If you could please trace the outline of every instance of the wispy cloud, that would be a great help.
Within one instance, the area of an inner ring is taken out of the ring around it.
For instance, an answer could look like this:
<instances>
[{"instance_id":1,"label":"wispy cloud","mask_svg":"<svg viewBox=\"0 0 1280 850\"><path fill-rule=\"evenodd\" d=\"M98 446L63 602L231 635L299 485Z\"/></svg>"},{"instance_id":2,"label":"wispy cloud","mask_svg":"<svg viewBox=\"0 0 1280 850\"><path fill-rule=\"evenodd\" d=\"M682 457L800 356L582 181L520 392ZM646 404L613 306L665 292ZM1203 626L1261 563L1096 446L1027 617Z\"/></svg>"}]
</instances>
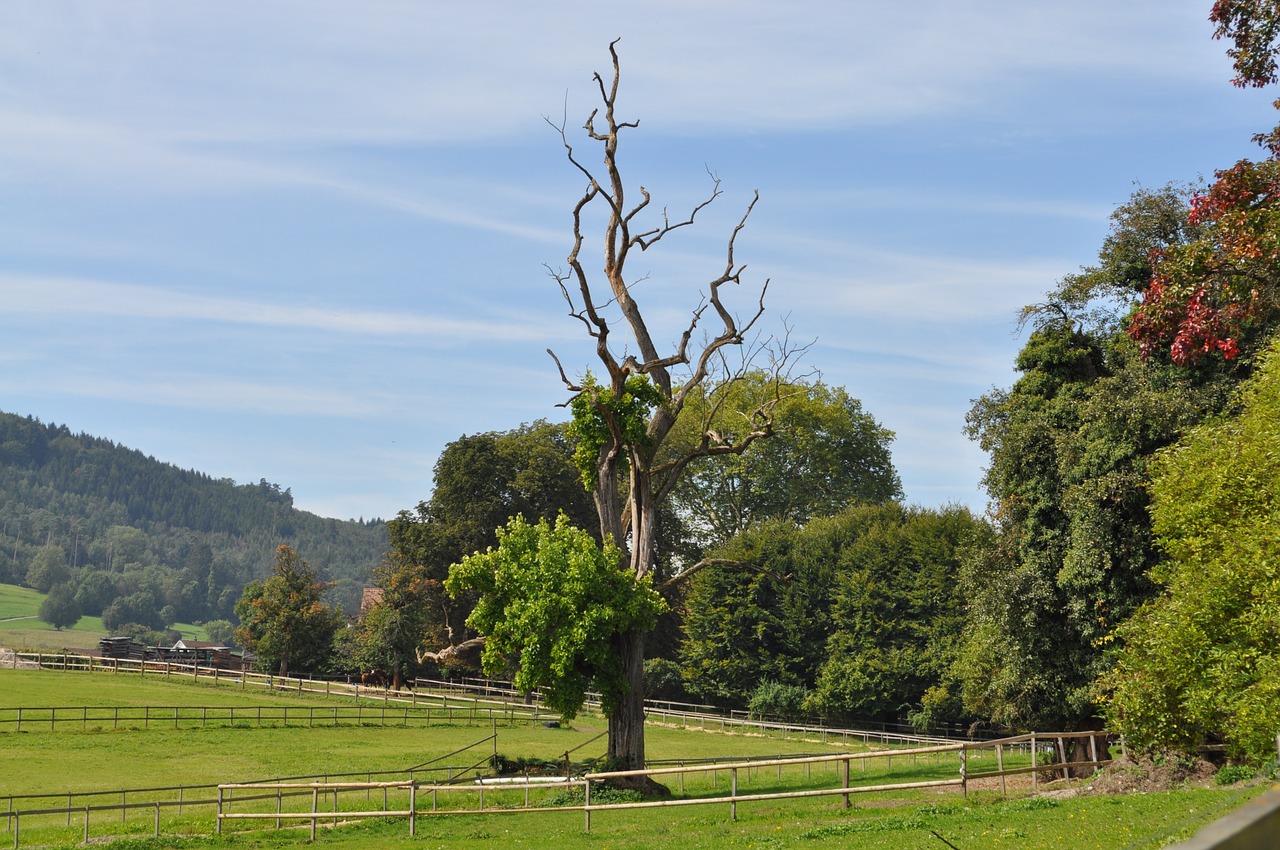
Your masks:
<instances>
[{"instance_id":1,"label":"wispy cloud","mask_svg":"<svg viewBox=\"0 0 1280 850\"><path fill-rule=\"evenodd\" d=\"M50 277L0 272L0 308L13 312L52 314L92 314L147 319L180 320L305 329L364 335L410 335L428 340L451 342L497 337L509 341L546 339L545 332L525 322L509 323L416 314L313 307L213 297L162 288L65 277Z\"/></svg>"}]
</instances>

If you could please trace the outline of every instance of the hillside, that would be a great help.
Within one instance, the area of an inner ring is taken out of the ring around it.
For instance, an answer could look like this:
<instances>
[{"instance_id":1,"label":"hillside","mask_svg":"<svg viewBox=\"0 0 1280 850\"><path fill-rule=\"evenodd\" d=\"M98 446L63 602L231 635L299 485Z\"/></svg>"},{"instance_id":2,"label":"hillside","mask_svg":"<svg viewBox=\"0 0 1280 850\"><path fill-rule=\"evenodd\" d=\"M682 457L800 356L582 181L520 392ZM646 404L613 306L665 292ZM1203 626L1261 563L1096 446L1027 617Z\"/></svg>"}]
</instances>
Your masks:
<instances>
[{"instance_id":1,"label":"hillside","mask_svg":"<svg viewBox=\"0 0 1280 850\"><path fill-rule=\"evenodd\" d=\"M291 492L265 480L246 485L179 468L103 438L72 432L66 425L44 424L37 419L0 412L0 569L0 581L47 589L53 584L70 581L86 615L104 614L157 628L165 622L229 619L246 583L268 573L278 545L289 544L326 579L336 581L332 600L354 611L369 568L378 562L388 543L382 520L359 522L324 518L294 508Z\"/></svg>"}]
</instances>

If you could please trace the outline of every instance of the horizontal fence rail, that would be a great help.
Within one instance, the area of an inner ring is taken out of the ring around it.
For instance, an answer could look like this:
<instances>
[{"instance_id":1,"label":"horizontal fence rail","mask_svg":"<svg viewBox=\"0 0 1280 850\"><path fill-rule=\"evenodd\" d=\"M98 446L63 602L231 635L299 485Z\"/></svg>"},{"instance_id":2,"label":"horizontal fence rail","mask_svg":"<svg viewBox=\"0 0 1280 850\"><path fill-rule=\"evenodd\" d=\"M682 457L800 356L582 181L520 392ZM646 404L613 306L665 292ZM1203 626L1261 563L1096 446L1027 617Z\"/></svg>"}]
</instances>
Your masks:
<instances>
[{"instance_id":1,"label":"horizontal fence rail","mask_svg":"<svg viewBox=\"0 0 1280 850\"><path fill-rule=\"evenodd\" d=\"M291 726L342 726L346 725L419 726L462 723L491 725L540 722L545 716L519 710L454 704L441 700L436 704L424 696L416 705L400 704L301 706L267 705L245 706L89 706L0 708L0 732L118 729Z\"/></svg>"}]
</instances>

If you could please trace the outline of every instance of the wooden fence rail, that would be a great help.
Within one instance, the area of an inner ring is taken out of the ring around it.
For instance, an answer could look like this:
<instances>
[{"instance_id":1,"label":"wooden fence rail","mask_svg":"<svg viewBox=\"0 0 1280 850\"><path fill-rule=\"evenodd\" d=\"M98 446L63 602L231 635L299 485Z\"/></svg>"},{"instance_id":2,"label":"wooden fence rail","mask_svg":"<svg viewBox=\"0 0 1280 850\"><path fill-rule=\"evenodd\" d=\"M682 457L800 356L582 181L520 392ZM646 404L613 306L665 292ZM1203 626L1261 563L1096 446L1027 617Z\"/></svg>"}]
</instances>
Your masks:
<instances>
[{"instance_id":1,"label":"wooden fence rail","mask_svg":"<svg viewBox=\"0 0 1280 850\"><path fill-rule=\"evenodd\" d=\"M380 703L372 706L357 704L338 706L98 706L0 707L0 732L83 730L90 728L202 728L210 726L314 726L371 725L424 726L459 723L490 725L498 723L509 725L540 722L540 715L511 708L504 710L473 705L455 705L443 700L438 704L424 698L417 705Z\"/></svg>"}]
</instances>

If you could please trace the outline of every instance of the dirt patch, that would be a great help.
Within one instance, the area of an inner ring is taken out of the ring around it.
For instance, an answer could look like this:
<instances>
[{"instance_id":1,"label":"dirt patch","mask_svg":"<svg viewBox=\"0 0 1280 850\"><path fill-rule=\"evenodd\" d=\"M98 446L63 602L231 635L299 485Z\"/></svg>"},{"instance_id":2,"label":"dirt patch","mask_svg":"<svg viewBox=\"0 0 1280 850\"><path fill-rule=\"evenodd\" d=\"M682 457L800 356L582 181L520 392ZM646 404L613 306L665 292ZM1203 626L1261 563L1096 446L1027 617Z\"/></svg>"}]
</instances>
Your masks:
<instances>
[{"instance_id":1,"label":"dirt patch","mask_svg":"<svg viewBox=\"0 0 1280 850\"><path fill-rule=\"evenodd\" d=\"M1088 782L1088 790L1093 793L1110 794L1160 791L1189 786L1210 785L1219 769L1209 761L1170 754L1158 754L1154 756L1127 756L1116 759Z\"/></svg>"},{"instance_id":2,"label":"dirt patch","mask_svg":"<svg viewBox=\"0 0 1280 850\"><path fill-rule=\"evenodd\" d=\"M39 665L35 662L29 661L17 661L15 666L15 652L11 649L0 648L0 669L39 669Z\"/></svg>"}]
</instances>

